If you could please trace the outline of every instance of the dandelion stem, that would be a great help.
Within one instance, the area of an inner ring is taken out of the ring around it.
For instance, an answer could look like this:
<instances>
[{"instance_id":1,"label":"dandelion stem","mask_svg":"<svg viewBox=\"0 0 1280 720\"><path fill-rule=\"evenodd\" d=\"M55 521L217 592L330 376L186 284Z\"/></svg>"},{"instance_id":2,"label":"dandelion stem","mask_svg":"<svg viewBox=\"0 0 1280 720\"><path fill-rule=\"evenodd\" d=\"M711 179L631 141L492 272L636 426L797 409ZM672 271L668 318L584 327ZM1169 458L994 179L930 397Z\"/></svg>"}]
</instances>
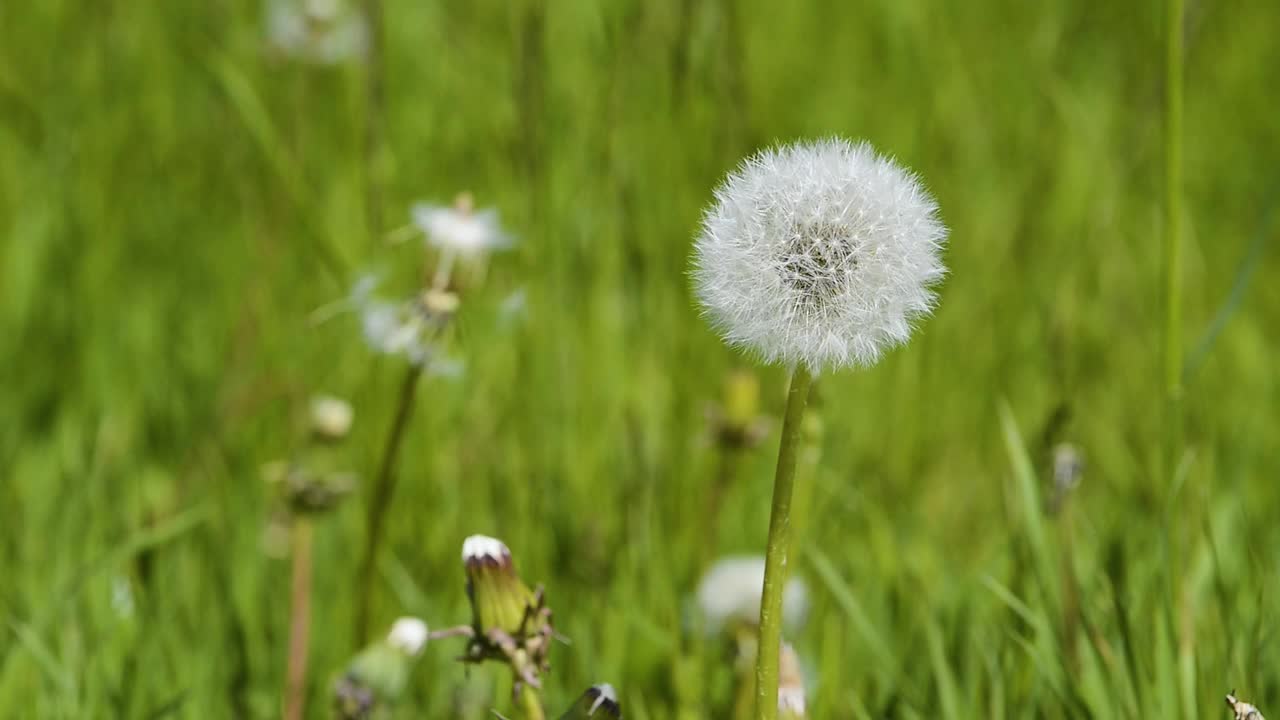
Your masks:
<instances>
[{"instance_id":1,"label":"dandelion stem","mask_svg":"<svg viewBox=\"0 0 1280 720\"><path fill-rule=\"evenodd\" d=\"M810 371L801 363L793 370L781 435L781 440L775 477L761 607L759 644L757 649L756 716L759 720L776 720L778 709L779 657L781 642L783 591L786 582L790 534L790 515L801 426L812 378Z\"/></svg>"},{"instance_id":2,"label":"dandelion stem","mask_svg":"<svg viewBox=\"0 0 1280 720\"><path fill-rule=\"evenodd\" d=\"M368 506L366 528L366 543L357 578L357 607L354 630L354 647L362 647L369 639L370 606L373 594L373 580L383 532L383 525L395 488L395 469L401 444L410 420L417 385L422 373L418 365L410 365L407 369L401 387L399 398L392 425L388 435Z\"/></svg>"},{"instance_id":3,"label":"dandelion stem","mask_svg":"<svg viewBox=\"0 0 1280 720\"><path fill-rule=\"evenodd\" d=\"M369 27L370 38L366 70L365 135L364 139L365 163L366 217L370 238L380 237L383 228L382 203L385 169L383 130L383 120L385 113L384 68L384 48L383 6L381 0L365 0L364 9Z\"/></svg>"},{"instance_id":4,"label":"dandelion stem","mask_svg":"<svg viewBox=\"0 0 1280 720\"><path fill-rule=\"evenodd\" d=\"M519 694L519 700L524 717L528 720L545 720L545 716L538 690L527 684L523 684Z\"/></svg>"},{"instance_id":5,"label":"dandelion stem","mask_svg":"<svg viewBox=\"0 0 1280 720\"><path fill-rule=\"evenodd\" d=\"M1164 385L1166 405L1166 431L1165 474L1172 477L1181 440L1182 362L1181 335L1181 298L1182 264L1181 252L1183 167L1182 163L1183 63L1184 35L1183 30L1184 0L1168 0L1166 7L1166 92L1164 108L1165 165L1164 170L1164 298L1165 302L1164 335Z\"/></svg>"},{"instance_id":6,"label":"dandelion stem","mask_svg":"<svg viewBox=\"0 0 1280 720\"><path fill-rule=\"evenodd\" d=\"M313 528L310 519L304 516L297 516L293 522L290 627L286 680L285 720L300 720L304 713L309 638L311 589L312 585L312 552Z\"/></svg>"}]
</instances>

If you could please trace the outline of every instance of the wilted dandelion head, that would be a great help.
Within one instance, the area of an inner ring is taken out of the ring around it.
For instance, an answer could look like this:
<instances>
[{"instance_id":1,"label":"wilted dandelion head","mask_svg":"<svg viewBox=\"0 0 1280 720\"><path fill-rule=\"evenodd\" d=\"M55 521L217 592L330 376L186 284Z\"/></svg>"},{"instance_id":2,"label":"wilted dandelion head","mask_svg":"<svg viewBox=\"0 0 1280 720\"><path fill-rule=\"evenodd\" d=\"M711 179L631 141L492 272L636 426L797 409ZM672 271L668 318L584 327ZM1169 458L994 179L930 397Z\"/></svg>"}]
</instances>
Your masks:
<instances>
[{"instance_id":1,"label":"wilted dandelion head","mask_svg":"<svg viewBox=\"0 0 1280 720\"><path fill-rule=\"evenodd\" d=\"M428 626L422 620L412 617L401 617L394 622L387 638L388 644L410 656L417 656L428 642Z\"/></svg>"},{"instance_id":2,"label":"wilted dandelion head","mask_svg":"<svg viewBox=\"0 0 1280 720\"><path fill-rule=\"evenodd\" d=\"M755 625L759 622L761 594L765 569L765 558L761 556L730 556L718 560L704 575L699 585L697 596L698 605L708 625L708 630L715 632L727 626ZM784 588L784 622L788 627L796 628L803 624L808 608L808 593L804 581L792 576Z\"/></svg>"},{"instance_id":3,"label":"wilted dandelion head","mask_svg":"<svg viewBox=\"0 0 1280 720\"><path fill-rule=\"evenodd\" d=\"M937 204L912 173L874 151L870 145L835 138L772 148L751 157L716 189L716 202L706 211L695 247L694 282L707 315L729 343L750 349L766 361L805 365L815 372L825 368L874 364L885 350L909 339L913 320L929 313L936 298L931 288L946 273L940 255L948 232L937 216Z\"/></svg>"}]
</instances>

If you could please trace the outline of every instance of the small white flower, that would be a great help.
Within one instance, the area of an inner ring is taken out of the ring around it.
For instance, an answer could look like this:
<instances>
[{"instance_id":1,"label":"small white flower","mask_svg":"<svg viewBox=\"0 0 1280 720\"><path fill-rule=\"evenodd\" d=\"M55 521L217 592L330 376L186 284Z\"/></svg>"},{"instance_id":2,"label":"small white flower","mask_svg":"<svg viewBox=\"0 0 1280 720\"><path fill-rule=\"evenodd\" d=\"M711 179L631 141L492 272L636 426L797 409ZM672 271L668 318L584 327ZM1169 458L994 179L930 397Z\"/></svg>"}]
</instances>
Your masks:
<instances>
[{"instance_id":1,"label":"small white flower","mask_svg":"<svg viewBox=\"0 0 1280 720\"><path fill-rule=\"evenodd\" d=\"M729 343L750 349L767 362L802 363L815 372L832 367L874 364L885 350L908 339L913 321L929 313L936 297L930 288L946 274L940 256L948 232L937 216L937 204L912 173L876 153L869 144L830 139L772 148L749 159L716 189L716 202L705 214L696 244L693 274L697 293L708 316Z\"/></svg>"},{"instance_id":2,"label":"small white flower","mask_svg":"<svg viewBox=\"0 0 1280 720\"><path fill-rule=\"evenodd\" d=\"M350 404L339 398L326 395L319 395L312 398L310 404L311 424L314 432L321 437L334 440L341 439L347 435L353 423L353 410Z\"/></svg>"},{"instance_id":3,"label":"small white flower","mask_svg":"<svg viewBox=\"0 0 1280 720\"><path fill-rule=\"evenodd\" d=\"M418 618L410 617L401 617L395 621L387 637L388 644L410 656L417 656L428 642L428 625Z\"/></svg>"},{"instance_id":4,"label":"small white flower","mask_svg":"<svg viewBox=\"0 0 1280 720\"><path fill-rule=\"evenodd\" d=\"M700 583L697 595L698 604L707 622L709 631L716 632L728 625L737 624L758 625L766 559L761 556L731 556L720 559L705 573ZM783 589L784 624L794 629L803 624L808 608L808 594L804 581L792 576Z\"/></svg>"},{"instance_id":5,"label":"small white flower","mask_svg":"<svg viewBox=\"0 0 1280 720\"><path fill-rule=\"evenodd\" d=\"M266 12L267 33L270 44L282 54L315 64L332 65L351 59L364 58L368 47L368 28L363 13L343 0L268 0Z\"/></svg>"},{"instance_id":6,"label":"small white flower","mask_svg":"<svg viewBox=\"0 0 1280 720\"><path fill-rule=\"evenodd\" d=\"M455 201L454 205L450 207L420 203L413 206L411 213L414 224L423 232L429 244L439 249L452 252L464 258L476 258L487 252L508 247L512 244L512 240L501 228L496 209L475 210L470 195L462 193Z\"/></svg>"}]
</instances>

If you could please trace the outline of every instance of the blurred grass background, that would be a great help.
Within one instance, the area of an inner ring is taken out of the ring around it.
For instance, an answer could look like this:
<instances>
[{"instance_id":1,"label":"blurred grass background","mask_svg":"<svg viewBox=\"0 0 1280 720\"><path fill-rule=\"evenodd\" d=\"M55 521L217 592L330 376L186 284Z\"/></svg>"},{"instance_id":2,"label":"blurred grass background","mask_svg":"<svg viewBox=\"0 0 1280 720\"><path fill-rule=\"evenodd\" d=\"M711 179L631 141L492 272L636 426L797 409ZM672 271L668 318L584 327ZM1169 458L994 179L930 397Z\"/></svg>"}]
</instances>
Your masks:
<instances>
[{"instance_id":1,"label":"blurred grass background","mask_svg":"<svg viewBox=\"0 0 1280 720\"><path fill-rule=\"evenodd\" d=\"M374 115L383 150L366 163L368 66L313 67L269 54L258 3L49 2L0 5L0 463L0 714L27 717L268 717L278 715L287 628L288 564L261 551L270 502L258 468L294 447L311 392L340 393L357 407L346 463L369 479L391 415L400 367L368 353L350 316L312 327L307 313L343 295L363 270L418 262L416 247L388 247L381 231L407 222L410 203L470 190L519 238L459 320L460 379L430 378L420 388L376 588L352 587L364 532L361 494L317 526L311 714L322 718L330 677L353 651L349 627L357 593L372 592L378 627L410 612L441 628L468 619L458 552L463 536L481 531L507 540L525 577L545 582L560 628L574 643L554 651L549 704L565 705L592 681L618 685L628 718L711 712L676 699L689 668L724 665L717 647L680 664L683 620L703 554L706 494L717 463L704 415L730 369L750 363L726 349L698 317L685 275L691 240L713 185L747 153L772 141L835 133L869 140L923 175L953 232L941 305L912 343L874 368L820 379L821 463L808 474L798 571L814 589L811 620L795 642L809 669L812 718L1219 717L1228 689L1280 713L1277 577L1280 449L1280 289L1272 212L1280 189L1280 128L1269 86L1280 63L1280 6L1263 0L1190 3L1187 19L1185 337L1188 357L1184 472L1161 471L1160 292L1162 9L1157 2L795 3L645 0L385 4L384 106ZM766 532L775 434L751 455L725 502L715 552L759 552ZM491 675L465 672L442 641L419 662L405 717L450 717L458 693ZM1040 513L1049 482L1048 448L1071 441L1088 465L1062 513ZM781 409L784 372L759 370L768 411ZM528 300L519 322L500 321L496 306L519 287ZM708 694L725 670L706 670Z\"/></svg>"}]
</instances>

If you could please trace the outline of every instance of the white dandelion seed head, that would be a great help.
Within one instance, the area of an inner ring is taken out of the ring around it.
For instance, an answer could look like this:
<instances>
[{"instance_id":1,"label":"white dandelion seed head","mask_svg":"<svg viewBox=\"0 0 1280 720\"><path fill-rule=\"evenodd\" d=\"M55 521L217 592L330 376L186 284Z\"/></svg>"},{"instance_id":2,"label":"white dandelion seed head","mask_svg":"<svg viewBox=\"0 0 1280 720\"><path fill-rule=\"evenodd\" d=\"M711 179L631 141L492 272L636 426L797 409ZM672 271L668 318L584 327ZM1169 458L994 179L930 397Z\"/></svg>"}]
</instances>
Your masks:
<instances>
[{"instance_id":1,"label":"white dandelion seed head","mask_svg":"<svg viewBox=\"0 0 1280 720\"><path fill-rule=\"evenodd\" d=\"M268 0L266 4L266 27L269 43L279 53L302 61L320 65L332 65L367 56L369 32L365 16L356 8L339 0Z\"/></svg>"},{"instance_id":2,"label":"white dandelion seed head","mask_svg":"<svg viewBox=\"0 0 1280 720\"><path fill-rule=\"evenodd\" d=\"M388 634L387 639L388 644L410 656L416 656L421 652L428 642L428 627L426 623L416 617L401 617L394 622Z\"/></svg>"},{"instance_id":3,"label":"white dandelion seed head","mask_svg":"<svg viewBox=\"0 0 1280 720\"><path fill-rule=\"evenodd\" d=\"M697 600L710 632L717 632L723 627L737 623L757 624L759 620L761 595L765 570L765 558L761 556L730 556L718 560L703 576L697 592ZM808 592L805 583L797 577L790 577L783 590L783 623L793 629L802 626L808 610Z\"/></svg>"},{"instance_id":4,"label":"white dandelion seed head","mask_svg":"<svg viewBox=\"0 0 1280 720\"><path fill-rule=\"evenodd\" d=\"M747 348L769 363L802 364L816 372L826 368L873 365L886 350L909 339L913 321L930 313L936 298L931 288L946 274L940 255L948 232L939 219L935 202L913 173L875 152L870 145L834 138L770 148L748 159L717 188L715 203L706 211L695 247L693 275L697 293L707 315L729 344Z\"/></svg>"},{"instance_id":5,"label":"white dandelion seed head","mask_svg":"<svg viewBox=\"0 0 1280 720\"><path fill-rule=\"evenodd\" d=\"M413 206L411 213L413 222L424 234L429 245L440 249L455 252L462 257L475 257L490 251L507 248L512 244L512 239L503 231L499 222L497 210L492 208L476 211L472 209L469 202L461 199L454 206L448 207L420 203Z\"/></svg>"}]
</instances>

